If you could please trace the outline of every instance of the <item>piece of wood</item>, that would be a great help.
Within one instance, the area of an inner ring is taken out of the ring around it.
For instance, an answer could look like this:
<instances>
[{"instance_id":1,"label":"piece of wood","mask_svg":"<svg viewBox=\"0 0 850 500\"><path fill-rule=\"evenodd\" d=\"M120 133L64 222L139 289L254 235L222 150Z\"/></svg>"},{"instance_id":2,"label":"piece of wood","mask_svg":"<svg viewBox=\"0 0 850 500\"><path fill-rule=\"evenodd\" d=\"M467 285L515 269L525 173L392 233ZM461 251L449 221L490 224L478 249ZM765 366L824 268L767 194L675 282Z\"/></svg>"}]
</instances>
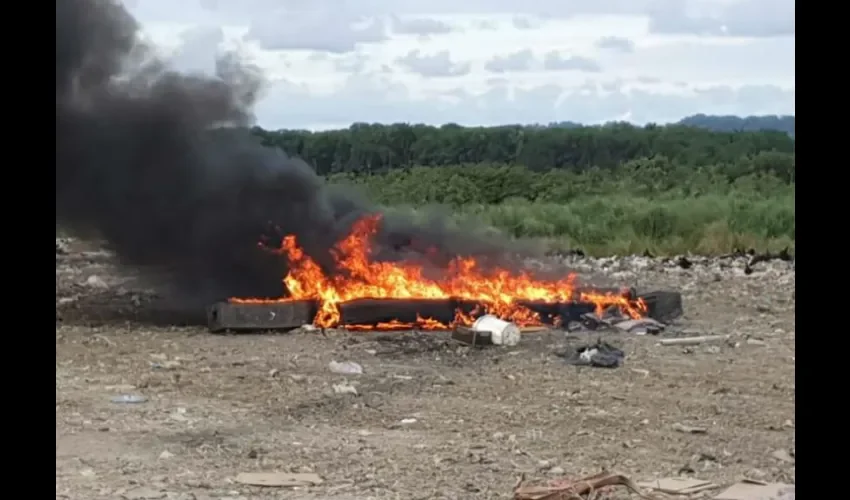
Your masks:
<instances>
[{"instance_id":1,"label":"piece of wood","mask_svg":"<svg viewBox=\"0 0 850 500\"><path fill-rule=\"evenodd\" d=\"M709 342L716 341L726 340L730 338L730 335L707 335L705 336L685 337L677 338L661 339L660 344L664 346L687 346L698 345Z\"/></svg>"},{"instance_id":2,"label":"piece of wood","mask_svg":"<svg viewBox=\"0 0 850 500\"><path fill-rule=\"evenodd\" d=\"M304 300L290 301L245 303L237 302L219 302L212 305L207 309L207 318L209 330L214 333L229 331L236 332L245 332L269 330L287 330L296 328L306 324L311 324L317 312L317 305L314 301Z\"/></svg>"},{"instance_id":3,"label":"piece of wood","mask_svg":"<svg viewBox=\"0 0 850 500\"><path fill-rule=\"evenodd\" d=\"M380 323L389 323L395 321L403 323L416 323L418 318L435 320L447 325L452 322L455 316L455 301L448 299L375 299L363 298L340 303L338 307L340 312L340 325L376 325Z\"/></svg>"},{"instance_id":4,"label":"piece of wood","mask_svg":"<svg viewBox=\"0 0 850 500\"><path fill-rule=\"evenodd\" d=\"M651 318L664 323L668 323L682 316L683 310L682 296L680 292L665 290L660 290L639 294L638 297L644 301L647 306L647 316Z\"/></svg>"},{"instance_id":5,"label":"piece of wood","mask_svg":"<svg viewBox=\"0 0 850 500\"><path fill-rule=\"evenodd\" d=\"M240 473L235 477L235 482L252 486L273 487L301 487L319 485L325 481L317 474L313 473L296 473L274 472L247 472L245 473Z\"/></svg>"},{"instance_id":6,"label":"piece of wood","mask_svg":"<svg viewBox=\"0 0 850 500\"><path fill-rule=\"evenodd\" d=\"M457 325L452 332L451 338L462 343L472 346L477 346L492 345L492 341L491 332L476 330L472 328L460 325Z\"/></svg>"}]
</instances>

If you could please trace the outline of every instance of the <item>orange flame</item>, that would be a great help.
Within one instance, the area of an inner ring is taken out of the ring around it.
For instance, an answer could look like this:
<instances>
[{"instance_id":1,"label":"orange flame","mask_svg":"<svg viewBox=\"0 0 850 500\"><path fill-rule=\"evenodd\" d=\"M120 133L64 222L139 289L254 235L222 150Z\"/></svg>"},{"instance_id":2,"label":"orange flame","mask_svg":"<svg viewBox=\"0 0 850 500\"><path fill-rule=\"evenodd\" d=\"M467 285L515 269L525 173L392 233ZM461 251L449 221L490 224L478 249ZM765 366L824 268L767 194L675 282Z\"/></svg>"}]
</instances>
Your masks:
<instances>
[{"instance_id":1,"label":"orange flame","mask_svg":"<svg viewBox=\"0 0 850 500\"><path fill-rule=\"evenodd\" d=\"M523 326L542 324L538 314L521 305L520 302L536 301L549 303L575 301L594 304L598 312L615 305L634 319L645 315L646 307L642 300L633 301L620 294L598 292L576 291L576 276L572 274L561 280L536 280L526 272L512 273L503 269L483 271L474 258L455 258L448 264L448 270L441 279L427 278L421 265L415 263L381 262L371 260L372 241L379 228L381 215L372 215L360 219L354 225L349 235L332 249L334 260L343 272L328 277L315 261L305 254L293 235L285 236L278 251L288 258L289 272L283 279L291 296L276 301L284 301L309 299L318 301L319 309L313 324L322 327L339 326L341 318L338 304L351 300L364 298L381 299L460 299L482 304L488 313ZM413 326L398 321L374 326L345 325L355 329L393 329ZM431 318L418 318L417 326L424 329L450 328ZM469 324L473 321L472 315L458 311L454 323ZM261 299L233 298L233 302L269 302Z\"/></svg>"}]
</instances>

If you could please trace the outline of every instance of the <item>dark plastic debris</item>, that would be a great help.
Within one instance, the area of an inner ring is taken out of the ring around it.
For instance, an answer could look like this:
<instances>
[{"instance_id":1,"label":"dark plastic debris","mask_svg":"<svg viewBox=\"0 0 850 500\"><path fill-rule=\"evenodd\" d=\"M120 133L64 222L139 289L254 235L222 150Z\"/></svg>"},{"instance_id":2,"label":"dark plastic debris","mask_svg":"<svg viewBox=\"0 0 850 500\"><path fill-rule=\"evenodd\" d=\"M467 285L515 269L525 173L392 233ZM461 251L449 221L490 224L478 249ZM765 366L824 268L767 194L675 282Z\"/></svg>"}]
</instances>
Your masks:
<instances>
[{"instance_id":1,"label":"dark plastic debris","mask_svg":"<svg viewBox=\"0 0 850 500\"><path fill-rule=\"evenodd\" d=\"M625 358L625 354L622 350L611 345L605 342L600 341L594 344L586 345L572 349L563 354L566 363L571 365L580 366L590 366L606 368L616 368L620 366Z\"/></svg>"}]
</instances>

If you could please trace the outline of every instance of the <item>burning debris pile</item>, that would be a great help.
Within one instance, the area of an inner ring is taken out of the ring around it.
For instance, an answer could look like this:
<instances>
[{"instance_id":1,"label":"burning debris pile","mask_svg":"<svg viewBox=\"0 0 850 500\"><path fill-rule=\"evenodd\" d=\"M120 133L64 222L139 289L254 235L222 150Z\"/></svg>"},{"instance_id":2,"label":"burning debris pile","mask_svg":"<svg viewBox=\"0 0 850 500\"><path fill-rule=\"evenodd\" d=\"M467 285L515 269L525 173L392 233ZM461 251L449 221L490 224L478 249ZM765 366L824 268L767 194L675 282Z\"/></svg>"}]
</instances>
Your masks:
<instances>
[{"instance_id":1,"label":"burning debris pile","mask_svg":"<svg viewBox=\"0 0 850 500\"><path fill-rule=\"evenodd\" d=\"M303 251L294 235L284 237L279 248L269 250L285 256L289 271L283 279L290 296L282 298L233 297L226 303L215 304L209 311L210 328L215 331L247 329L284 329L309 324L324 328L339 327L356 330L373 329L383 330L402 329L439 330L472 325L482 316L489 315L522 327L549 325L567 326L571 321L593 321L610 325L612 318L635 320L645 317L650 310L647 302L628 289L622 290L579 288L573 273L562 279L537 279L526 271L512 272L502 268L484 268L472 257L454 257L443 270L431 277L425 264L414 261L382 261L374 258L375 236L380 232L381 215L369 215L358 220L348 235L331 250L336 266L335 273L329 274Z\"/></svg>"}]
</instances>

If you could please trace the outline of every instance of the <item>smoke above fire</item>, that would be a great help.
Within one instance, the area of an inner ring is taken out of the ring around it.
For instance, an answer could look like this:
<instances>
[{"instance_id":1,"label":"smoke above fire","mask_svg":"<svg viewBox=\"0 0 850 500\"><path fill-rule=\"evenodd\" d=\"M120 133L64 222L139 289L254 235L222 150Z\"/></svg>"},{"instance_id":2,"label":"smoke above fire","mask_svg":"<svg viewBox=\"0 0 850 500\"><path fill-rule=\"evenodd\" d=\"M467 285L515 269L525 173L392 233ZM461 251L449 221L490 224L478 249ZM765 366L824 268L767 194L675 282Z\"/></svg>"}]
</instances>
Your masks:
<instances>
[{"instance_id":1,"label":"smoke above fire","mask_svg":"<svg viewBox=\"0 0 850 500\"><path fill-rule=\"evenodd\" d=\"M104 238L125 265L154 271L149 276L168 276L168 284L203 301L227 297L274 297L283 294L282 276L286 274L286 260L281 254L265 251L258 241L280 241L284 235L294 235L306 253L329 272L335 272L330 250L360 217L378 212L376 207L358 196L325 184L305 162L261 145L249 134L253 107L263 88L262 73L233 54L218 60L216 76L180 74L155 57L153 49L140 41L139 25L120 3L110 0L56 0L56 225L74 233ZM508 242L471 236L467 231L449 230L440 217L419 225L402 218L384 217L378 244L379 258L405 259L415 255L473 255L499 257L508 253Z\"/></svg>"}]
</instances>

